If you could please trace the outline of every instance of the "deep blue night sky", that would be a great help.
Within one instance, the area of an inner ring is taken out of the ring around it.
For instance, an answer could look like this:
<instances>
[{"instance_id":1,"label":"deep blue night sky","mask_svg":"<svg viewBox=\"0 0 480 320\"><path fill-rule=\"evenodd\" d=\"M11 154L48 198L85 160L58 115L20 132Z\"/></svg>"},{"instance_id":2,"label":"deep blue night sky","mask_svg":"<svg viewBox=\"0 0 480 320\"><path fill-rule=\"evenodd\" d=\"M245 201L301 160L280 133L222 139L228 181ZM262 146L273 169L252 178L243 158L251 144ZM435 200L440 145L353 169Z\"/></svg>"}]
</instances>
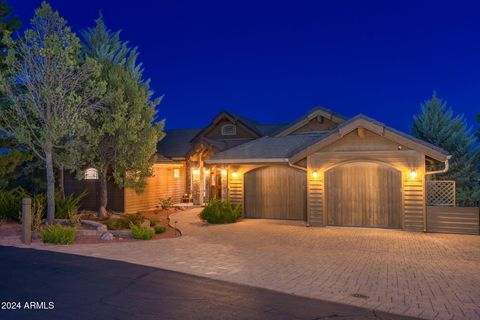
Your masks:
<instances>
[{"instance_id":1,"label":"deep blue night sky","mask_svg":"<svg viewBox=\"0 0 480 320\"><path fill-rule=\"evenodd\" d=\"M52 4L76 31L93 25L100 9L108 26L114 30L123 29L122 36L140 49L147 77L151 78L153 88L157 94L166 94L161 106L161 115L167 119L167 128L198 127L206 125L219 111L226 109L267 123L292 121L316 105L320 105L349 116L363 113L404 131L409 131L412 115L418 112L420 103L431 96L434 90L453 107L456 112L465 114L470 125L475 125L475 114L480 112L480 26L479 9L474 3L411 1L330 1L305 2L301 1L280 2L252 1L186 1L51 0ZM10 0L9 2L26 25L41 0Z\"/></svg>"}]
</instances>

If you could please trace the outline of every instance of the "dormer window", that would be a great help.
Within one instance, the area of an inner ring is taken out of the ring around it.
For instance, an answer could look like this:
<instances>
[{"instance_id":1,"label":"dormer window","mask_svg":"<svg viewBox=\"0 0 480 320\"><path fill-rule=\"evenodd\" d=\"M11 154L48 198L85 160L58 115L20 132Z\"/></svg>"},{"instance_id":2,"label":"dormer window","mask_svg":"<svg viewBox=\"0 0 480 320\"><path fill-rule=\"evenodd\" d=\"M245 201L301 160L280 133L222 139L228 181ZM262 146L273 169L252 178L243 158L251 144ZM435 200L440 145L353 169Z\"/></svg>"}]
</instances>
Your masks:
<instances>
[{"instance_id":1,"label":"dormer window","mask_svg":"<svg viewBox=\"0 0 480 320\"><path fill-rule=\"evenodd\" d=\"M99 179L98 172L98 170L94 168L89 168L84 171L84 179L87 180L95 180Z\"/></svg>"},{"instance_id":2,"label":"dormer window","mask_svg":"<svg viewBox=\"0 0 480 320\"><path fill-rule=\"evenodd\" d=\"M226 124L221 127L221 132L222 136L236 135L236 126L232 124Z\"/></svg>"}]
</instances>

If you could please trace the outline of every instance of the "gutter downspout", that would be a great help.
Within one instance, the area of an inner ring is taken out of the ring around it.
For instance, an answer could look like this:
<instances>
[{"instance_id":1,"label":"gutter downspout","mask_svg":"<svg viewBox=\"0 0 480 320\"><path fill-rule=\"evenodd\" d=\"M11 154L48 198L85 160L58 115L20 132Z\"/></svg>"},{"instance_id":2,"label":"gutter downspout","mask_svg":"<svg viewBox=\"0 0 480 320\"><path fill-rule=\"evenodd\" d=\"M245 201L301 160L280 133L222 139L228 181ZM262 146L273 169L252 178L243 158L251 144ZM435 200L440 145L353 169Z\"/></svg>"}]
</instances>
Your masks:
<instances>
[{"instance_id":1,"label":"gutter downspout","mask_svg":"<svg viewBox=\"0 0 480 320\"><path fill-rule=\"evenodd\" d=\"M425 176L436 174L446 173L449 169L449 160L451 159L451 155L448 155L447 158L444 163L444 167L442 170L438 170L434 171L425 172ZM427 232L427 215L426 208L425 206L424 215L424 232ZM426 185L426 180L425 183Z\"/></svg>"},{"instance_id":2,"label":"gutter downspout","mask_svg":"<svg viewBox=\"0 0 480 320\"><path fill-rule=\"evenodd\" d=\"M447 159L444 163L445 165L444 169L435 171L431 171L425 172L425 175L430 175L435 174L446 173L449 169L449 160L451 159L451 155L449 155L448 157L447 155Z\"/></svg>"}]
</instances>

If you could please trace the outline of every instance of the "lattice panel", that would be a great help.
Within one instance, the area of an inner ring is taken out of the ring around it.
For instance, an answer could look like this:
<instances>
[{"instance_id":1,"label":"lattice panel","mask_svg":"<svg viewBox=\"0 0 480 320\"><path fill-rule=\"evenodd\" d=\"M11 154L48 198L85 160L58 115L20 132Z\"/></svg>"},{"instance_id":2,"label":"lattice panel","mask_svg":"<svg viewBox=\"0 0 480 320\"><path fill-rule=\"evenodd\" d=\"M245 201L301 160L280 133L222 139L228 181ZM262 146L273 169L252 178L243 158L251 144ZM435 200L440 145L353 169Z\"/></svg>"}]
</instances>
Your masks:
<instances>
[{"instance_id":1,"label":"lattice panel","mask_svg":"<svg viewBox=\"0 0 480 320\"><path fill-rule=\"evenodd\" d=\"M427 188L426 192L427 196L426 203L430 206L455 206L456 200L455 195L456 189L455 185L455 181L441 180L432 180L427 182Z\"/></svg>"}]
</instances>

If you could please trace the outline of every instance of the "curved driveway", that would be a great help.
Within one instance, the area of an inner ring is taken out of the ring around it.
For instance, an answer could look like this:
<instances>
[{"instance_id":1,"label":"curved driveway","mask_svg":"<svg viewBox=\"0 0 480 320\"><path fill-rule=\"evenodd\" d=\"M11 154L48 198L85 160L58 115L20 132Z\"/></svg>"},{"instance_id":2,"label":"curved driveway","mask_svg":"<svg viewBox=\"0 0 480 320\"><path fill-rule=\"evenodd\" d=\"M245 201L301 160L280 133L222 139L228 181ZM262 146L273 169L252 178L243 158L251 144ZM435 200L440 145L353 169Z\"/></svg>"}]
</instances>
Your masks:
<instances>
[{"instance_id":1,"label":"curved driveway","mask_svg":"<svg viewBox=\"0 0 480 320\"><path fill-rule=\"evenodd\" d=\"M183 233L183 237L155 241L95 244L90 245L56 246L35 243L35 248L113 259L162 268L280 291L293 294L343 303L400 314L434 319L480 319L480 236L413 233L395 230L352 228L308 228L299 223L264 220L246 220L230 225L204 225L198 218L199 209L178 212L171 216Z\"/></svg>"}]
</instances>

